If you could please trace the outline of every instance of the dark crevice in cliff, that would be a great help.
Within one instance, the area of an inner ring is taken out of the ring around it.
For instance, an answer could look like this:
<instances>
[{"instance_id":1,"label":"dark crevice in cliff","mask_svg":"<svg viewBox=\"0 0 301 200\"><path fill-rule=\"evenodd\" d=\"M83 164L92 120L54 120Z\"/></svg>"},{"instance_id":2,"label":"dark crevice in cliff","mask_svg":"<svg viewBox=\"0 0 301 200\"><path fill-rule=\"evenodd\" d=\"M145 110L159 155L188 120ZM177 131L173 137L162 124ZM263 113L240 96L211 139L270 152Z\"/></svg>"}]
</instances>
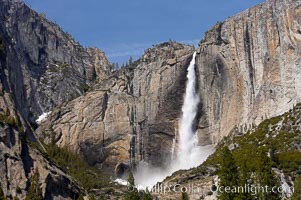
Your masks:
<instances>
[{"instance_id":1,"label":"dark crevice in cliff","mask_svg":"<svg viewBox=\"0 0 301 200\"><path fill-rule=\"evenodd\" d=\"M198 63L201 63L199 59L201 59L201 58L198 53L196 57L195 67L196 79L195 78L196 83L195 87L197 95L199 96L199 102L197 111L193 126L196 131L198 128L198 124L201 118L205 113L203 109L202 97L201 94L200 81L199 77L201 77L200 74L200 70L201 66L198 66Z\"/></svg>"},{"instance_id":2,"label":"dark crevice in cliff","mask_svg":"<svg viewBox=\"0 0 301 200\"><path fill-rule=\"evenodd\" d=\"M246 56L247 65L249 68L249 78L250 80L252 93L255 94L254 81L255 77L254 77L255 75L254 70L255 72L252 62L252 46L253 46L251 37L250 36L249 30L249 26L250 25L246 24L244 44L245 48Z\"/></svg>"},{"instance_id":3,"label":"dark crevice in cliff","mask_svg":"<svg viewBox=\"0 0 301 200\"><path fill-rule=\"evenodd\" d=\"M278 43L276 48L281 47L281 43L280 32L278 24L276 22L276 27L278 38Z\"/></svg>"},{"instance_id":4,"label":"dark crevice in cliff","mask_svg":"<svg viewBox=\"0 0 301 200\"><path fill-rule=\"evenodd\" d=\"M108 105L109 97L108 93L106 91L103 98L102 107L103 108L102 111L101 115L102 121L105 117Z\"/></svg>"},{"instance_id":5,"label":"dark crevice in cliff","mask_svg":"<svg viewBox=\"0 0 301 200\"><path fill-rule=\"evenodd\" d=\"M174 137L174 135L171 135L170 132L158 131L154 132L156 131L152 131L151 133L150 131L150 136L153 135L162 135L170 137L172 140Z\"/></svg>"},{"instance_id":6,"label":"dark crevice in cliff","mask_svg":"<svg viewBox=\"0 0 301 200\"><path fill-rule=\"evenodd\" d=\"M33 168L34 165L33 162L32 158L30 157L28 144L27 143L26 135L24 134L20 134L21 142L21 158L26 177L28 178L32 168Z\"/></svg>"},{"instance_id":7,"label":"dark crevice in cliff","mask_svg":"<svg viewBox=\"0 0 301 200\"><path fill-rule=\"evenodd\" d=\"M6 76L5 72L6 66L6 53L7 49L6 47L6 43L1 33L0 34L0 71L0 77L2 85L2 95L5 92L10 92L9 87Z\"/></svg>"},{"instance_id":8,"label":"dark crevice in cliff","mask_svg":"<svg viewBox=\"0 0 301 200\"><path fill-rule=\"evenodd\" d=\"M130 168L135 169L136 167L136 161L135 157L136 151L136 137L137 136L133 135L131 140L130 143L129 156L130 154Z\"/></svg>"},{"instance_id":9,"label":"dark crevice in cliff","mask_svg":"<svg viewBox=\"0 0 301 200\"><path fill-rule=\"evenodd\" d=\"M29 118L29 114L30 112L28 108L27 98L25 85L24 83L24 79L21 67L16 60L10 57L7 59L11 60L15 60L17 62L15 63L8 63L9 85L10 83L11 92L11 96L15 103L17 109L25 119L30 120Z\"/></svg>"},{"instance_id":10,"label":"dark crevice in cliff","mask_svg":"<svg viewBox=\"0 0 301 200\"><path fill-rule=\"evenodd\" d=\"M9 169L7 163L7 158L8 160L7 155L4 155L4 158L2 158L1 162L3 162L4 170L6 171L4 171L6 182L6 188L8 191L9 187L10 184L8 175L9 173L8 174ZM1 185L3 184L2 182Z\"/></svg>"},{"instance_id":11,"label":"dark crevice in cliff","mask_svg":"<svg viewBox=\"0 0 301 200\"><path fill-rule=\"evenodd\" d=\"M217 30L216 28L217 34L217 45L221 45L224 41L222 40L221 33L223 22L218 22L217 25Z\"/></svg>"}]
</instances>

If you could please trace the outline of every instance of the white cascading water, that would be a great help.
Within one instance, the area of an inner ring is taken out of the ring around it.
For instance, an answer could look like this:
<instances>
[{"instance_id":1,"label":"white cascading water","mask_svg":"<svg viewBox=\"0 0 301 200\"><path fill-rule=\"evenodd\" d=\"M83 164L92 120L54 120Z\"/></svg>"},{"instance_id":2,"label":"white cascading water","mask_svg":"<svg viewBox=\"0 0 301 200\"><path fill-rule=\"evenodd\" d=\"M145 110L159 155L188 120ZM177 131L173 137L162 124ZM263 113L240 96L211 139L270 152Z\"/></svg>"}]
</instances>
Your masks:
<instances>
[{"instance_id":1,"label":"white cascading water","mask_svg":"<svg viewBox=\"0 0 301 200\"><path fill-rule=\"evenodd\" d=\"M198 166L207 159L208 156L213 153L214 149L212 145L204 146L198 146L198 137L196 133L195 134L194 124L198 109L199 98L196 92L196 79L195 66L196 52L194 52L193 57L187 70L188 71L187 75L186 92L185 90L184 102L182 108L182 116L179 123L179 145L177 157L174 161L171 168L175 171L181 169L187 169Z\"/></svg>"},{"instance_id":2,"label":"white cascading water","mask_svg":"<svg viewBox=\"0 0 301 200\"><path fill-rule=\"evenodd\" d=\"M173 160L168 168L164 170L158 168L154 168L150 167L144 163L139 166L137 171L134 175L137 183L140 187L138 188L152 187L158 182L163 180L167 176L171 175L175 171L182 169L188 169L199 165L206 160L208 156L214 152L214 147L210 145L206 146L198 146L198 138L195 132L194 127L194 122L197 114L199 99L195 89L196 83L195 64L196 52L194 52L193 57L188 68L186 88L184 99L184 103L182 107L182 116L179 123L179 141L178 150L176 156L173 155Z\"/></svg>"},{"instance_id":3,"label":"white cascading water","mask_svg":"<svg viewBox=\"0 0 301 200\"><path fill-rule=\"evenodd\" d=\"M198 106L199 102L199 98L196 94L196 90L195 87L196 83L195 66L195 62L196 52L194 52L193 57L188 68L187 79L186 90L184 99L184 103L182 109L182 116L180 120L179 127L179 147L177 159L178 164L183 168L191 167L192 163L194 163L196 158L194 154L198 152L198 139L193 126L195 118L197 114Z\"/></svg>"}]
</instances>

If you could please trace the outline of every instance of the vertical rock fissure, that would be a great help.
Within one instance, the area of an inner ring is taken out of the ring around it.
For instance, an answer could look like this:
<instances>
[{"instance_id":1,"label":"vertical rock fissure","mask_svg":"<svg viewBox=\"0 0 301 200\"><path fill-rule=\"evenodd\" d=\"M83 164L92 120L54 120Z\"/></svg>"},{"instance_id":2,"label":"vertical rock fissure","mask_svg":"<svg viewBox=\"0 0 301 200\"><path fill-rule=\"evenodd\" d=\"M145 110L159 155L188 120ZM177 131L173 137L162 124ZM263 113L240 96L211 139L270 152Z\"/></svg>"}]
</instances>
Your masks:
<instances>
[{"instance_id":1,"label":"vertical rock fissure","mask_svg":"<svg viewBox=\"0 0 301 200\"><path fill-rule=\"evenodd\" d=\"M252 46L251 42L252 42L250 37L248 24L246 25L245 36L245 47L247 55L246 54L247 59L245 60L247 60L247 64L249 68L249 75L252 91L253 94L255 94L254 82L253 78L254 80L254 68L252 62L252 55L251 50L252 52Z\"/></svg>"}]
</instances>

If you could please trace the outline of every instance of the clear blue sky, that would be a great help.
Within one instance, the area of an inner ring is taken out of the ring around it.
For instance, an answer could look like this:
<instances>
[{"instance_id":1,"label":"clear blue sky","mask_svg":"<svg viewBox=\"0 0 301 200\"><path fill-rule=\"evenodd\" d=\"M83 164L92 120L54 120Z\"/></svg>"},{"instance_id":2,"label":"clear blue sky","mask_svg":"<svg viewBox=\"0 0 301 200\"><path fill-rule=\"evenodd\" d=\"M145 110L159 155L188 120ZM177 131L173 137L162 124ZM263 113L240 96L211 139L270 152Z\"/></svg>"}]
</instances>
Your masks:
<instances>
[{"instance_id":1,"label":"clear blue sky","mask_svg":"<svg viewBox=\"0 0 301 200\"><path fill-rule=\"evenodd\" d=\"M218 21L223 21L227 18L246 9L264 1L265 0L170 0L72 0L23 0L29 5L38 12L46 14L47 18L59 24L63 30L69 32L78 41L85 46L95 46L105 51L110 61L122 63L128 60L129 56L136 58L142 54L146 48L153 47L151 46L170 39L182 42L196 45L201 39L206 31Z\"/></svg>"}]
</instances>

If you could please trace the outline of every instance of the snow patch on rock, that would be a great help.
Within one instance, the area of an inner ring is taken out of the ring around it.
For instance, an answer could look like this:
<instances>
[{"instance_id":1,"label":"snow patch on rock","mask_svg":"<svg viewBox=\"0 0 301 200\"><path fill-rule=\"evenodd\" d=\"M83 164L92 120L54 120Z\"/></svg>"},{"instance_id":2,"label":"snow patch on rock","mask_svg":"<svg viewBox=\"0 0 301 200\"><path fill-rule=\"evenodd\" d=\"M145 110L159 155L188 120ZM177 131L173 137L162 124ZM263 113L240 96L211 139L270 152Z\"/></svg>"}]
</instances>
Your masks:
<instances>
[{"instance_id":1,"label":"snow patch on rock","mask_svg":"<svg viewBox=\"0 0 301 200\"><path fill-rule=\"evenodd\" d=\"M128 181L118 178L119 179L115 179L114 182L120 185L128 186L126 185L128 185Z\"/></svg>"},{"instance_id":2,"label":"snow patch on rock","mask_svg":"<svg viewBox=\"0 0 301 200\"><path fill-rule=\"evenodd\" d=\"M45 112L41 115L40 115L36 121L38 124L39 124L47 119L47 118L50 114L52 112Z\"/></svg>"}]
</instances>

